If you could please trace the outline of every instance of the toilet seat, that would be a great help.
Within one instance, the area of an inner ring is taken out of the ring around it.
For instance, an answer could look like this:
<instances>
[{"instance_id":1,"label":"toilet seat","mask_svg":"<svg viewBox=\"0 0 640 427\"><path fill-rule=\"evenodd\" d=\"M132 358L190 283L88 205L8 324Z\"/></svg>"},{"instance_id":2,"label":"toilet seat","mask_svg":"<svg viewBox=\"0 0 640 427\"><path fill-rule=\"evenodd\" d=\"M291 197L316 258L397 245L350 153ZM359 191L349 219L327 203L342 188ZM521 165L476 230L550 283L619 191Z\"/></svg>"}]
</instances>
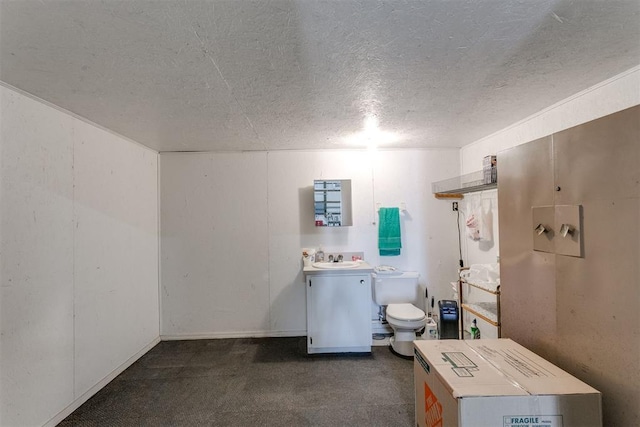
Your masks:
<instances>
[{"instance_id":1,"label":"toilet seat","mask_svg":"<svg viewBox=\"0 0 640 427\"><path fill-rule=\"evenodd\" d=\"M400 321L413 322L422 320L426 317L425 312L420 309L412 304L406 303L400 303L398 304L388 304L386 311L386 315Z\"/></svg>"}]
</instances>

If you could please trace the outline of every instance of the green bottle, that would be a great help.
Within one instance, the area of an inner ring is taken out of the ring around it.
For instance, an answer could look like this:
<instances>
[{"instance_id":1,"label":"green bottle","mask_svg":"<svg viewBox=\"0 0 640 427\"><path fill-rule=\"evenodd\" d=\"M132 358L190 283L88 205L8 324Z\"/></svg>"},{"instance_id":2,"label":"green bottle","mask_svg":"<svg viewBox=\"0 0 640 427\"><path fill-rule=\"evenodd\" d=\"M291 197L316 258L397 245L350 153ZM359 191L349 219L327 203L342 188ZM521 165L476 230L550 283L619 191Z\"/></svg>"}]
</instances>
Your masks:
<instances>
[{"instance_id":1,"label":"green bottle","mask_svg":"<svg viewBox=\"0 0 640 427\"><path fill-rule=\"evenodd\" d=\"M471 334L471 338L474 339L480 339L480 331L478 327L477 328L477 323L476 319L473 319L471 329L470 327Z\"/></svg>"}]
</instances>

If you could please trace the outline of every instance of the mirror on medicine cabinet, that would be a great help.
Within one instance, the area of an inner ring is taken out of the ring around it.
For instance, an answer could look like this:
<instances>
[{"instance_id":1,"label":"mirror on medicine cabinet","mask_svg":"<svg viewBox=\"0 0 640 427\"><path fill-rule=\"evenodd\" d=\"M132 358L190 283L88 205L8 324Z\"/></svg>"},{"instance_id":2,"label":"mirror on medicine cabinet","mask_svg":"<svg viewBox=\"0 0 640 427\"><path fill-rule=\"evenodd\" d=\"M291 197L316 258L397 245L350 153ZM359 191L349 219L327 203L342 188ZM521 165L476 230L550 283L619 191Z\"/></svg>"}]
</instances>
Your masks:
<instances>
[{"instance_id":1,"label":"mirror on medicine cabinet","mask_svg":"<svg viewBox=\"0 0 640 427\"><path fill-rule=\"evenodd\" d=\"M314 199L315 225L333 227L348 226L352 226L351 191L351 180L314 180Z\"/></svg>"}]
</instances>

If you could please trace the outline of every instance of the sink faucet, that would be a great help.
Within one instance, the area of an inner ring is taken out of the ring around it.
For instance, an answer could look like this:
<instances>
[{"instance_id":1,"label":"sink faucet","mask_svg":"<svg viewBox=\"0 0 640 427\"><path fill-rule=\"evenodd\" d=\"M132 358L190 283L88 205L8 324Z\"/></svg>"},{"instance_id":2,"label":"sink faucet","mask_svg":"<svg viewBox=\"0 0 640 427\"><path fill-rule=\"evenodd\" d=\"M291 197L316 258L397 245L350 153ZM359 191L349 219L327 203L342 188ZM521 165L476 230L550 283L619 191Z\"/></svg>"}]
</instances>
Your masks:
<instances>
[{"instance_id":1,"label":"sink faucet","mask_svg":"<svg viewBox=\"0 0 640 427\"><path fill-rule=\"evenodd\" d=\"M343 260L344 258L342 254L336 255L330 254L328 257L328 262L338 263L339 262L343 262Z\"/></svg>"}]
</instances>

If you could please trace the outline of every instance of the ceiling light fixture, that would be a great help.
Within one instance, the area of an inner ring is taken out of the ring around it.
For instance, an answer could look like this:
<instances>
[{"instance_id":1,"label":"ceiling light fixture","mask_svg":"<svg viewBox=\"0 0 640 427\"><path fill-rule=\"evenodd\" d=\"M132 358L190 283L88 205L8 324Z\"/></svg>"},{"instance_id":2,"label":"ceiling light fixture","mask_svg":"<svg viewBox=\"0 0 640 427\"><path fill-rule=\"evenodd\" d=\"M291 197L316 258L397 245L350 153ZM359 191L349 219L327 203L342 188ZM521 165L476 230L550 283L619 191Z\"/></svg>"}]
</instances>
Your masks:
<instances>
[{"instance_id":1,"label":"ceiling light fixture","mask_svg":"<svg viewBox=\"0 0 640 427\"><path fill-rule=\"evenodd\" d=\"M354 134L350 135L345 138L346 142L350 145L364 146L370 148L375 148L379 146L395 142L399 140L399 136L395 133L381 130L379 127L379 122L376 115L368 115L364 120L363 130Z\"/></svg>"}]
</instances>

